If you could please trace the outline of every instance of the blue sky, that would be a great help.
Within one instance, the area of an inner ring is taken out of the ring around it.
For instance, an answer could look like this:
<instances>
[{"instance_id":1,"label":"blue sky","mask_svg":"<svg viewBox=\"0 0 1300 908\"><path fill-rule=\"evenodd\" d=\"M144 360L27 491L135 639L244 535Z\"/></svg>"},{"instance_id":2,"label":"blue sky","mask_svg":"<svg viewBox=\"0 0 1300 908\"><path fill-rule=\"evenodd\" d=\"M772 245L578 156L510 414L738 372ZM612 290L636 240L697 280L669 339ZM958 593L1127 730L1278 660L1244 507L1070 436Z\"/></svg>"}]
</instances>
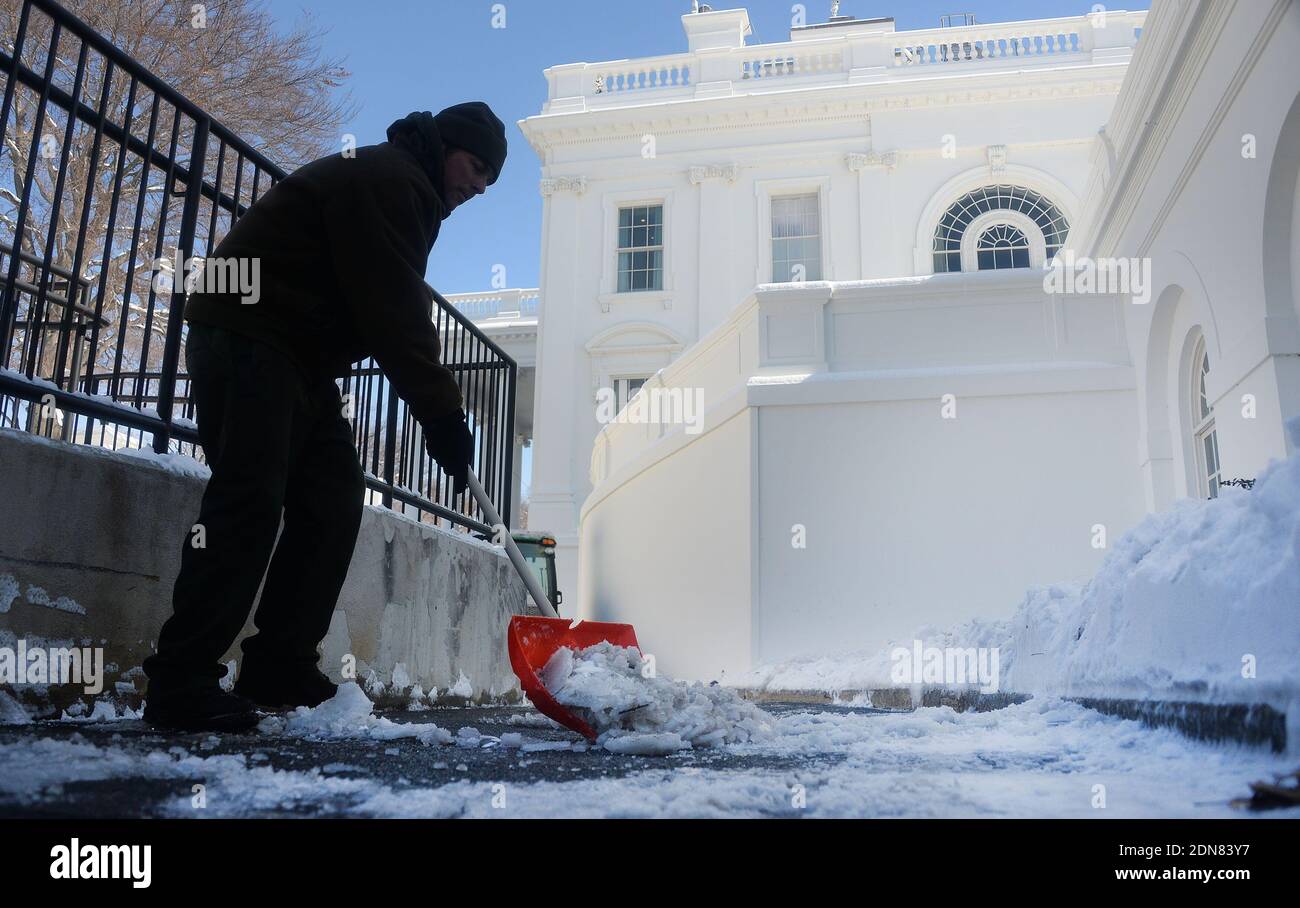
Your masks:
<instances>
[{"instance_id":1,"label":"blue sky","mask_svg":"<svg viewBox=\"0 0 1300 908\"><path fill-rule=\"evenodd\" d=\"M492 28L492 0L268 0L267 10L287 31L306 9L325 30L323 53L343 59L352 76L346 87L361 108L355 120L344 127L361 145L384 141L387 124L414 110L437 110L465 100L486 100L506 124L509 154L503 175L487 193L461 207L445 222L430 259L427 280L444 294L488 289L495 265L505 265L508 286L537 287L540 245L540 163L515 123L540 111L546 96L545 67L561 63L592 62L684 52L687 48L679 17L692 7L688 0L504 0L505 28ZM899 0L890 3L842 0L840 14L863 18L893 15L899 30L937 27L942 14L973 11L980 23L1078 15L1090 12L1091 3L1065 0ZM746 6L754 31L749 43L787 41L793 3L782 0L753 0L745 3L713 2L715 10ZM808 23L824 22L830 13L830 0L805 0ZM1148 0L1136 0L1129 8L1147 8Z\"/></svg>"}]
</instances>

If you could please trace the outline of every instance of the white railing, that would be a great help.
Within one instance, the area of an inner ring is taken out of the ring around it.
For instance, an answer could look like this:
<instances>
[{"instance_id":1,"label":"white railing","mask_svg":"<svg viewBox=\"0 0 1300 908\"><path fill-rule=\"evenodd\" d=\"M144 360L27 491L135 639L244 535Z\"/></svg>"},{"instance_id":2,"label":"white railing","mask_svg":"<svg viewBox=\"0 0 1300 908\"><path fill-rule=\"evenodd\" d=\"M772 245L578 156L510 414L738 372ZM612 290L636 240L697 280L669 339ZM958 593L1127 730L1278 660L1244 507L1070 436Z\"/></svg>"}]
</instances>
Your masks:
<instances>
[{"instance_id":1,"label":"white railing","mask_svg":"<svg viewBox=\"0 0 1300 908\"><path fill-rule=\"evenodd\" d=\"M881 81L910 78L918 70L957 64L968 67L1031 63L1050 65L1055 60L1113 59L1134 48L1147 12L1110 11L1096 15L913 31L842 35L799 41L728 48L619 61L565 64L547 69L548 109L558 113L600 104L602 100L645 103L720 91L741 94L786 87L798 83L813 85L860 80Z\"/></svg>"},{"instance_id":2,"label":"white railing","mask_svg":"<svg viewBox=\"0 0 1300 908\"><path fill-rule=\"evenodd\" d=\"M841 48L809 50L807 41L797 44L776 46L790 49L788 53L773 54L771 46L759 45L741 59L741 80L802 76L820 76L844 73L844 56Z\"/></svg>"},{"instance_id":3,"label":"white railing","mask_svg":"<svg viewBox=\"0 0 1300 908\"><path fill-rule=\"evenodd\" d=\"M527 289L511 289L444 295L448 302L464 315L473 320L509 317L537 316L540 299L539 289L535 288Z\"/></svg>"},{"instance_id":4,"label":"white railing","mask_svg":"<svg viewBox=\"0 0 1300 908\"><path fill-rule=\"evenodd\" d=\"M675 60L662 62L652 61L619 61L615 63L592 65L597 69L592 80L592 95L619 94L635 91L685 87L691 84L691 68L688 62Z\"/></svg>"},{"instance_id":5,"label":"white railing","mask_svg":"<svg viewBox=\"0 0 1300 908\"><path fill-rule=\"evenodd\" d=\"M901 33L894 35L894 65L898 67L966 63L1007 59L1042 58L1087 53L1092 50L1093 16L1074 18L972 26Z\"/></svg>"}]
</instances>

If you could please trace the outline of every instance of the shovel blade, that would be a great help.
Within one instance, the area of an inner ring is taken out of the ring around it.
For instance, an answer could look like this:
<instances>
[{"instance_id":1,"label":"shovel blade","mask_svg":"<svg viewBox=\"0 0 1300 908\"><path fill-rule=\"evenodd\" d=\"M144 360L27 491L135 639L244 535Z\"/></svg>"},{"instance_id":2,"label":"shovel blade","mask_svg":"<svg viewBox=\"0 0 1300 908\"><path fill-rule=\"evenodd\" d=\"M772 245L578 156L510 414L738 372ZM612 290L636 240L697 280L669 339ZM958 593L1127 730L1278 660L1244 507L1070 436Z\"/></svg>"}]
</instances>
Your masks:
<instances>
[{"instance_id":1,"label":"shovel blade","mask_svg":"<svg viewBox=\"0 0 1300 908\"><path fill-rule=\"evenodd\" d=\"M594 741L597 736L595 730L575 713L555 700L542 684L540 673L555 652L563 647L579 650L604 642L621 647L639 647L633 626L626 624L584 621L571 628L571 619L524 616L513 616L508 627L508 647L511 664L525 694L540 712L564 726Z\"/></svg>"}]
</instances>

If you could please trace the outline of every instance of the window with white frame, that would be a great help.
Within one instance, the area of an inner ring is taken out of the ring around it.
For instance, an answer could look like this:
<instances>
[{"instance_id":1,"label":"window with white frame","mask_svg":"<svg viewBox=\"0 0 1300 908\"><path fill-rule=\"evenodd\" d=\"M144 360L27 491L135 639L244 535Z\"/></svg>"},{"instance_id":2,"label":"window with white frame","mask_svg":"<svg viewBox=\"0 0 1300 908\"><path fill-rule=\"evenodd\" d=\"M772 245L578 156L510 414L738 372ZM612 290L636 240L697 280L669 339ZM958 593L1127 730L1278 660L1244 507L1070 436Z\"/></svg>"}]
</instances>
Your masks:
<instances>
[{"instance_id":1,"label":"window with white frame","mask_svg":"<svg viewBox=\"0 0 1300 908\"><path fill-rule=\"evenodd\" d=\"M617 292L629 292L663 290L663 205L638 205L619 208L617 259Z\"/></svg>"},{"instance_id":2,"label":"window with white frame","mask_svg":"<svg viewBox=\"0 0 1300 908\"><path fill-rule=\"evenodd\" d=\"M985 229L978 238L976 248L978 270L1000 270L1016 268L1028 268L1030 264L1030 253L1029 242L1024 232L1013 225L999 222Z\"/></svg>"},{"instance_id":3,"label":"window with white frame","mask_svg":"<svg viewBox=\"0 0 1300 908\"><path fill-rule=\"evenodd\" d=\"M1192 360L1191 410L1193 421L1193 443L1199 493L1204 497L1216 498L1220 487L1220 463L1214 417L1206 389L1206 378L1209 372L1209 360L1204 338L1200 338Z\"/></svg>"},{"instance_id":4,"label":"window with white frame","mask_svg":"<svg viewBox=\"0 0 1300 908\"><path fill-rule=\"evenodd\" d=\"M822 255L818 198L817 192L797 195L771 197L770 203L771 213L772 283L806 281L822 280Z\"/></svg>"},{"instance_id":5,"label":"window with white frame","mask_svg":"<svg viewBox=\"0 0 1300 908\"><path fill-rule=\"evenodd\" d=\"M620 411L625 408L632 398L648 380L649 376L643 376L615 378L614 385L616 400L616 409Z\"/></svg>"},{"instance_id":6,"label":"window with white frame","mask_svg":"<svg viewBox=\"0 0 1300 908\"><path fill-rule=\"evenodd\" d=\"M1013 212L1028 219L1042 234L1041 262L1050 262L1062 246L1069 231L1069 223L1058 207L1039 193L1021 186L993 184L966 194L946 210L936 229L932 248L934 273L958 272L963 270L962 255L963 239L969 226L978 219L985 223L987 213L1002 211ZM1011 219L1004 223L986 224L976 243L978 270L1030 267L1032 259L1038 259L1032 244L1039 241L1036 233L1032 238Z\"/></svg>"}]
</instances>

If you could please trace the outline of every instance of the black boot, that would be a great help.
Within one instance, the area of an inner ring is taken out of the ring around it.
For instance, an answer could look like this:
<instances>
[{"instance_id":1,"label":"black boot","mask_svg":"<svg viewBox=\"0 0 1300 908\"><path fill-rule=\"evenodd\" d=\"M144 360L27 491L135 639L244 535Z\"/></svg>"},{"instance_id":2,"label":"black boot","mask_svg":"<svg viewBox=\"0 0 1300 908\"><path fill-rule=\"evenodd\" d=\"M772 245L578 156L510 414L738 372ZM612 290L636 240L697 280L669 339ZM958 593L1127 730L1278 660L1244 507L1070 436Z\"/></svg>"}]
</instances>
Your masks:
<instances>
[{"instance_id":1,"label":"black boot","mask_svg":"<svg viewBox=\"0 0 1300 908\"><path fill-rule=\"evenodd\" d=\"M277 665L246 657L240 666L238 678L234 686L235 693L264 708L275 709L303 706L314 707L336 695L337 687L314 664L296 663Z\"/></svg>"},{"instance_id":2,"label":"black boot","mask_svg":"<svg viewBox=\"0 0 1300 908\"><path fill-rule=\"evenodd\" d=\"M259 717L254 705L241 697L225 692L214 682L166 687L151 681L147 691L143 720L156 728L190 732L206 731L229 732L246 731L258 723Z\"/></svg>"}]
</instances>

